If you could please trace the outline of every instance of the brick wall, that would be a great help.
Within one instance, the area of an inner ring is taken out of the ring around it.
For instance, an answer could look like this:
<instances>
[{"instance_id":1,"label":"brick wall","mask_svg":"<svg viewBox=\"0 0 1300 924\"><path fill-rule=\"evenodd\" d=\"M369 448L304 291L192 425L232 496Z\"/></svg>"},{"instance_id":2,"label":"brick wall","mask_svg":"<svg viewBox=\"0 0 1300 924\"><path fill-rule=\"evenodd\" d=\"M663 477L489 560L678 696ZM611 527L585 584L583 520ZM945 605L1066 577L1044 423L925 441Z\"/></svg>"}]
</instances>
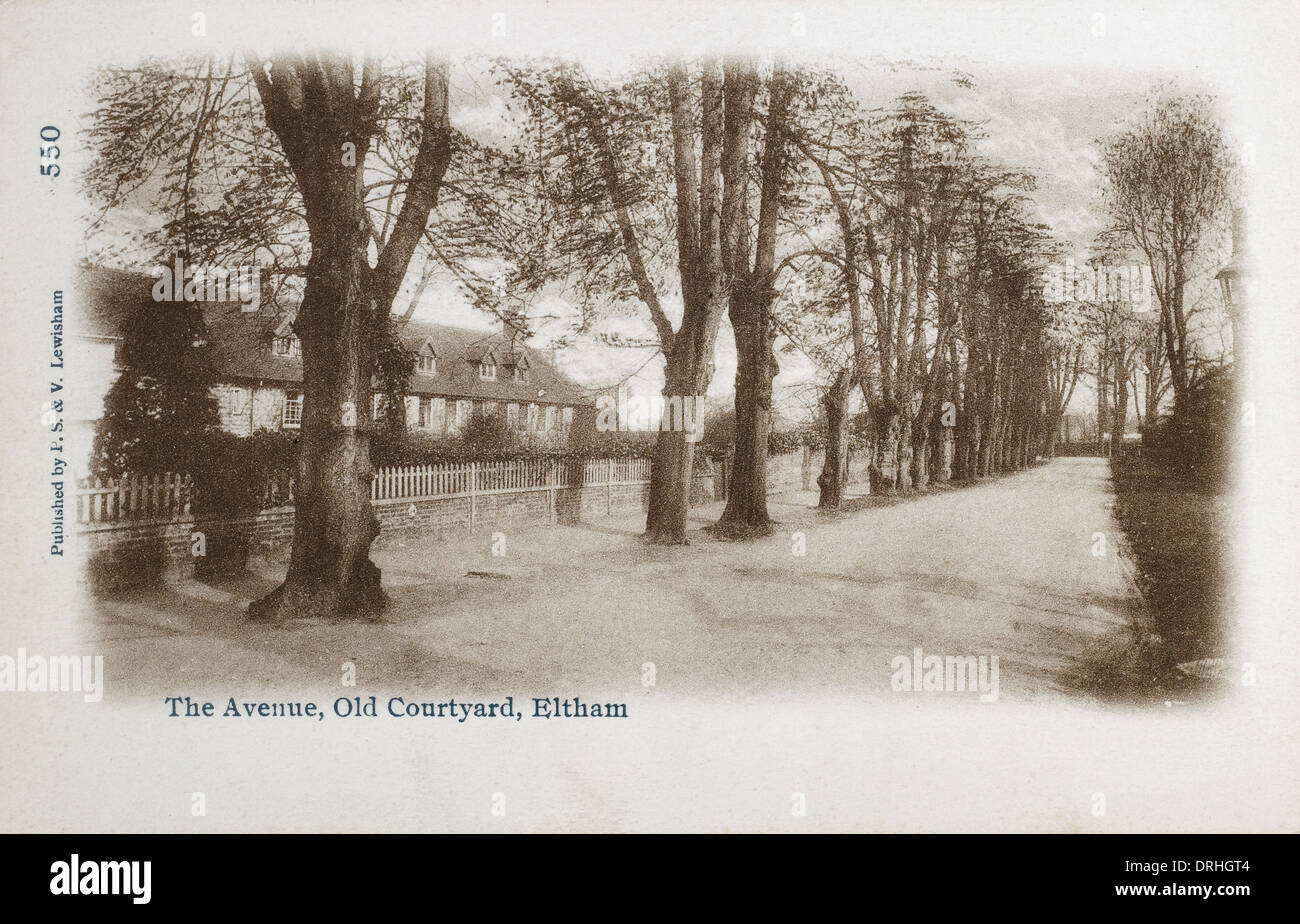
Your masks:
<instances>
[{"instance_id":1,"label":"brick wall","mask_svg":"<svg viewBox=\"0 0 1300 924\"><path fill-rule=\"evenodd\" d=\"M195 523L193 519L164 523L120 523L80 526L76 537L92 586L104 593L168 579L191 576L200 567L215 571L242 568L246 553L286 546L292 540L294 508L281 506L252 517ZM609 515L622 516L646 511L650 483L639 482L537 490L374 502L382 536L445 536L476 529L572 523ZM691 503L695 506L713 501L712 474L702 474L693 479ZM201 559L193 554L195 532L203 533L207 554Z\"/></svg>"},{"instance_id":2,"label":"brick wall","mask_svg":"<svg viewBox=\"0 0 1300 924\"><path fill-rule=\"evenodd\" d=\"M821 473L824 460L824 451L804 448L787 453L768 456L766 467L767 491L769 495L797 491L819 491L817 480ZM871 458L866 450L850 451L848 462L849 483L863 485L869 482L868 470ZM720 477L715 484L720 499L725 496L725 484Z\"/></svg>"},{"instance_id":3,"label":"brick wall","mask_svg":"<svg viewBox=\"0 0 1300 924\"><path fill-rule=\"evenodd\" d=\"M152 583L167 577L190 576L200 564L217 571L231 565L232 559L242 565L243 555L233 551L275 546L291 541L293 528L293 508L276 508L252 517L207 521L189 519L172 522L99 524L79 527L76 537L79 549L88 564L88 575L93 586L100 590L113 590ZM201 536L204 555L196 555L197 539Z\"/></svg>"}]
</instances>

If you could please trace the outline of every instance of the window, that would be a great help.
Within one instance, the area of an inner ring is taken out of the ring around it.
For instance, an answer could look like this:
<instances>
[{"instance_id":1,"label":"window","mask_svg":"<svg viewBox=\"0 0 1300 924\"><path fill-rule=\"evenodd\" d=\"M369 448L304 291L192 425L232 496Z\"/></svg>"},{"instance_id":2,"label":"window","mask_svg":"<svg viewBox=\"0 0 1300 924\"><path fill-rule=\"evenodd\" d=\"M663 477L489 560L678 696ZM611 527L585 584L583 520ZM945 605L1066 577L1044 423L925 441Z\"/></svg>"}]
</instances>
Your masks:
<instances>
[{"instance_id":1,"label":"window","mask_svg":"<svg viewBox=\"0 0 1300 924\"><path fill-rule=\"evenodd\" d=\"M513 372L513 378L516 383L527 383L529 380L529 372L526 366L516 365Z\"/></svg>"},{"instance_id":2,"label":"window","mask_svg":"<svg viewBox=\"0 0 1300 924\"><path fill-rule=\"evenodd\" d=\"M562 429L566 431L571 430L574 416L574 407L564 407L562 414Z\"/></svg>"},{"instance_id":3,"label":"window","mask_svg":"<svg viewBox=\"0 0 1300 924\"><path fill-rule=\"evenodd\" d=\"M301 356L301 346L299 338L295 336L287 336L285 337L276 337L274 343L274 351L275 355L285 357L296 358Z\"/></svg>"},{"instance_id":4,"label":"window","mask_svg":"<svg viewBox=\"0 0 1300 924\"><path fill-rule=\"evenodd\" d=\"M432 399L428 398L420 398L418 408L418 427L422 429L429 429L431 422Z\"/></svg>"},{"instance_id":5,"label":"window","mask_svg":"<svg viewBox=\"0 0 1300 924\"><path fill-rule=\"evenodd\" d=\"M507 426L511 429L520 429L520 422L519 405L516 403L508 403L506 410L506 418Z\"/></svg>"},{"instance_id":6,"label":"window","mask_svg":"<svg viewBox=\"0 0 1300 924\"><path fill-rule=\"evenodd\" d=\"M287 428L299 428L301 424L303 404L303 395L299 392L286 392L282 418L282 427Z\"/></svg>"},{"instance_id":7,"label":"window","mask_svg":"<svg viewBox=\"0 0 1300 924\"><path fill-rule=\"evenodd\" d=\"M537 431L539 428L539 405L530 403L527 409L527 424L526 429L529 431Z\"/></svg>"},{"instance_id":8,"label":"window","mask_svg":"<svg viewBox=\"0 0 1300 924\"><path fill-rule=\"evenodd\" d=\"M556 425L556 414L557 408L553 405L547 405L545 409L545 417L544 430L549 432L554 430Z\"/></svg>"},{"instance_id":9,"label":"window","mask_svg":"<svg viewBox=\"0 0 1300 924\"><path fill-rule=\"evenodd\" d=\"M436 374L436 358L431 352L427 352L420 353L417 359L417 369L419 373L431 375Z\"/></svg>"},{"instance_id":10,"label":"window","mask_svg":"<svg viewBox=\"0 0 1300 924\"><path fill-rule=\"evenodd\" d=\"M479 368L479 376L481 380L495 381L496 377L496 366L494 362L488 360L480 361Z\"/></svg>"}]
</instances>

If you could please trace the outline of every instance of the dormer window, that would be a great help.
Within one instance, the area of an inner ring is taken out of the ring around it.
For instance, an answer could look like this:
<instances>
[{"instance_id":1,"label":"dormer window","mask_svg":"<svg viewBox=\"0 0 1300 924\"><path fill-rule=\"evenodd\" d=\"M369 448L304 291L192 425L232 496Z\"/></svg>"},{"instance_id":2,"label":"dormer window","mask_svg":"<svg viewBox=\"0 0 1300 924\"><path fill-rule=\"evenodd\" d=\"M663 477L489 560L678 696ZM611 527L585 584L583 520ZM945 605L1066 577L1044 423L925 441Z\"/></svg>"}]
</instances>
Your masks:
<instances>
[{"instance_id":1,"label":"dormer window","mask_svg":"<svg viewBox=\"0 0 1300 924\"><path fill-rule=\"evenodd\" d=\"M529 380L529 371L527 367L522 365L515 365L513 372L513 380L517 383L527 383Z\"/></svg>"},{"instance_id":2,"label":"dormer window","mask_svg":"<svg viewBox=\"0 0 1300 924\"><path fill-rule=\"evenodd\" d=\"M285 316L279 323L272 335L272 352L274 356L295 359L301 357L301 341L293 330L293 316Z\"/></svg>"},{"instance_id":3,"label":"dormer window","mask_svg":"<svg viewBox=\"0 0 1300 924\"><path fill-rule=\"evenodd\" d=\"M496 364L490 359L485 359L479 362L479 376L481 380L492 381L496 381Z\"/></svg>"},{"instance_id":4,"label":"dormer window","mask_svg":"<svg viewBox=\"0 0 1300 924\"><path fill-rule=\"evenodd\" d=\"M415 368L418 373L425 375L432 375L436 374L437 366L436 356L432 344L427 340L415 354Z\"/></svg>"},{"instance_id":5,"label":"dormer window","mask_svg":"<svg viewBox=\"0 0 1300 924\"><path fill-rule=\"evenodd\" d=\"M295 336L279 336L274 339L273 349L276 356L291 358L299 358L301 355L301 344L299 338Z\"/></svg>"}]
</instances>

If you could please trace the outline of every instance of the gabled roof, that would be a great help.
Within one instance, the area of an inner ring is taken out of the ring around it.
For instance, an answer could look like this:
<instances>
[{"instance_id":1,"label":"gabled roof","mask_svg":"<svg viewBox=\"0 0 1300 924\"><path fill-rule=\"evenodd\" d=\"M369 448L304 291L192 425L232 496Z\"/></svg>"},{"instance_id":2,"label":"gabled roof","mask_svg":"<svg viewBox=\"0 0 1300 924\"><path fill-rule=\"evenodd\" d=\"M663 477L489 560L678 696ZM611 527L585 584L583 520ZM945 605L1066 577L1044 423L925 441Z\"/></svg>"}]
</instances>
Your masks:
<instances>
[{"instance_id":1,"label":"gabled roof","mask_svg":"<svg viewBox=\"0 0 1300 924\"><path fill-rule=\"evenodd\" d=\"M417 371L411 376L410 391L414 395L453 396L493 400L577 404L589 404L593 401L585 389L554 368L544 355L517 344L511 349L511 338L499 332L487 332L412 320L406 323L400 336L404 344L414 351L426 340L433 343L439 360L437 374L430 376ZM499 375L495 381L485 381L478 377L478 362L489 355L498 365L509 366L523 358L530 374L528 383L515 383L509 375Z\"/></svg>"},{"instance_id":2,"label":"gabled roof","mask_svg":"<svg viewBox=\"0 0 1300 924\"><path fill-rule=\"evenodd\" d=\"M490 400L574 404L592 404L588 391L558 371L539 353L527 349L499 331L487 332L412 320L402 325L398 337L414 353L431 344L439 361L436 374L412 373L409 393L420 396L474 398ZM296 384L302 381L302 359L274 354L272 340L287 330L293 314L281 311L244 312L240 300L225 302L195 302L202 310L214 364L221 379ZM86 266L79 275L77 286L80 303L77 324L86 336L119 337L125 319L132 310L152 307L152 277L144 273ZM505 366L526 357L530 373L528 383L516 383L507 375L488 382L477 377L480 358L489 355Z\"/></svg>"}]
</instances>

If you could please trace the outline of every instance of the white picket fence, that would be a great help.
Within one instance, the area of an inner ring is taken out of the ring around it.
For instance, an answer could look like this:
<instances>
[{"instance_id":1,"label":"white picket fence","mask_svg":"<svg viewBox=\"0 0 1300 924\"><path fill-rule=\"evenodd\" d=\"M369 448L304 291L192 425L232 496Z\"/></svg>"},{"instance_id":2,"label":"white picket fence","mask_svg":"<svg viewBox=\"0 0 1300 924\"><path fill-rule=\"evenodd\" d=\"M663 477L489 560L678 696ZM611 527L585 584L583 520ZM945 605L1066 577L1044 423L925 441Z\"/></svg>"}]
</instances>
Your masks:
<instances>
[{"instance_id":1,"label":"white picket fence","mask_svg":"<svg viewBox=\"0 0 1300 924\"><path fill-rule=\"evenodd\" d=\"M371 502L524 492L571 487L644 483L650 481L650 459L608 458L568 463L560 460L538 459L492 462L445 463L377 468L371 482ZM76 522L83 525L188 520L193 486L189 475L178 474L136 476L128 475L116 480L90 479L80 482L77 491ZM292 506L294 497L293 478L281 478L268 483L263 494L262 507L268 509Z\"/></svg>"},{"instance_id":2,"label":"white picket fence","mask_svg":"<svg viewBox=\"0 0 1300 924\"><path fill-rule=\"evenodd\" d=\"M160 475L144 476L127 475L118 480L82 479L77 490L76 522L80 524L109 523L128 521L160 521L183 520L189 518L192 487L189 475L168 473Z\"/></svg>"}]
</instances>

